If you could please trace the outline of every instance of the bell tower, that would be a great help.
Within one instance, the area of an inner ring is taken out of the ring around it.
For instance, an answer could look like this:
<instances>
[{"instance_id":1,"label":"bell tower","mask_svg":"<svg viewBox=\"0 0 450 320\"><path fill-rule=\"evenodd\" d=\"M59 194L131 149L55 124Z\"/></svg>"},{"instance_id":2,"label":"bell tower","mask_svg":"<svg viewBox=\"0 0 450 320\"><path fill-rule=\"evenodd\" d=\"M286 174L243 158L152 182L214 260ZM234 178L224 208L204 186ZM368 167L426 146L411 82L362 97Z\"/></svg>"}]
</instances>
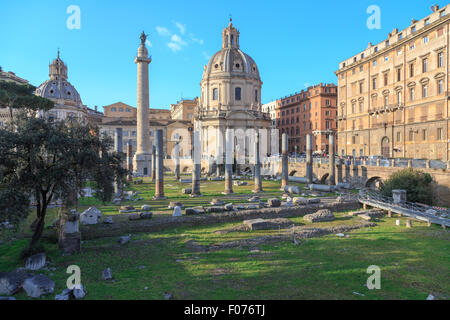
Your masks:
<instances>
[{"instance_id":1,"label":"bell tower","mask_svg":"<svg viewBox=\"0 0 450 320\"><path fill-rule=\"evenodd\" d=\"M232 23L232 19L230 17L230 21L229 24L227 28L223 29L222 36L222 48L239 48L239 31L234 27Z\"/></svg>"},{"instance_id":2,"label":"bell tower","mask_svg":"<svg viewBox=\"0 0 450 320\"><path fill-rule=\"evenodd\" d=\"M68 76L67 73L67 67L64 63L60 58L60 52L58 48L57 57L49 66L49 76L51 80L57 80L61 79L62 80L67 81Z\"/></svg>"}]
</instances>

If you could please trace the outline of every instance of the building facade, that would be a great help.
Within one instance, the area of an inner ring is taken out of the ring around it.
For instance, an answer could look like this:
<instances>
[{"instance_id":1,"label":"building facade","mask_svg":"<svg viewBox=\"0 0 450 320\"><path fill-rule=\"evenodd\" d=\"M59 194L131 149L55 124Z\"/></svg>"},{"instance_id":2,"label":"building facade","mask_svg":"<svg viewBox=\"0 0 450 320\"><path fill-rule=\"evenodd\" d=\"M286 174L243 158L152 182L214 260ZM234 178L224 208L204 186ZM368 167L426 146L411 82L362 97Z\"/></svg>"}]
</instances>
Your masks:
<instances>
[{"instance_id":1,"label":"building facade","mask_svg":"<svg viewBox=\"0 0 450 320\"><path fill-rule=\"evenodd\" d=\"M441 9L437 6L432 6L432 14L421 20L412 20L411 25L403 30L394 29L383 42L374 45L370 43L364 51L340 63L339 70L335 72L338 77L338 155L381 156L391 158L409 158L449 160L449 87L448 83L449 63L449 28L450 16L446 14L450 9L450 5Z\"/></svg>"},{"instance_id":2,"label":"building facade","mask_svg":"<svg viewBox=\"0 0 450 320\"><path fill-rule=\"evenodd\" d=\"M294 153L302 153L306 152L306 135L311 133L313 142L312 145L313 152L320 154L329 153L329 135L337 132L337 87L333 84L320 84L309 87L296 94L277 100L276 115L276 125L280 132L280 139L283 133L288 134L289 148L289 152Z\"/></svg>"},{"instance_id":3,"label":"building facade","mask_svg":"<svg viewBox=\"0 0 450 320\"><path fill-rule=\"evenodd\" d=\"M276 108L277 110L277 101L272 101L268 103L262 105L262 112L269 114L270 118L272 122L272 126L275 127L276 125L276 121L277 113Z\"/></svg>"},{"instance_id":4,"label":"building facade","mask_svg":"<svg viewBox=\"0 0 450 320\"><path fill-rule=\"evenodd\" d=\"M176 120L182 120L193 121L196 107L197 108L199 99L197 97L193 99L183 99L179 101L175 104L171 104L170 111L171 119Z\"/></svg>"}]
</instances>

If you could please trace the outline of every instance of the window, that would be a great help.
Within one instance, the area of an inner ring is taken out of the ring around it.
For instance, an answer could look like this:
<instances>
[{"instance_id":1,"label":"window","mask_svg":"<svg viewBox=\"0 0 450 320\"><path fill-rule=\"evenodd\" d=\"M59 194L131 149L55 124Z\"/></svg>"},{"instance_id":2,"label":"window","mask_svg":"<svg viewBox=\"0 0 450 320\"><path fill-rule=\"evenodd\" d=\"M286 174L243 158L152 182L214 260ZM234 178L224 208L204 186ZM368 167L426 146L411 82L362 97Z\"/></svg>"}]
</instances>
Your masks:
<instances>
[{"instance_id":1,"label":"window","mask_svg":"<svg viewBox=\"0 0 450 320\"><path fill-rule=\"evenodd\" d=\"M215 88L213 90L213 100L218 100L218 90L219 89Z\"/></svg>"},{"instance_id":2,"label":"window","mask_svg":"<svg viewBox=\"0 0 450 320\"><path fill-rule=\"evenodd\" d=\"M111 112L116 112L116 108L114 106L112 109L111 107Z\"/></svg>"},{"instance_id":3,"label":"window","mask_svg":"<svg viewBox=\"0 0 450 320\"><path fill-rule=\"evenodd\" d=\"M388 75L386 72L384 75L384 86L387 86L388 84Z\"/></svg>"},{"instance_id":4,"label":"window","mask_svg":"<svg viewBox=\"0 0 450 320\"><path fill-rule=\"evenodd\" d=\"M362 72L363 72L363 66L360 66L360 67L359 71Z\"/></svg>"},{"instance_id":5,"label":"window","mask_svg":"<svg viewBox=\"0 0 450 320\"><path fill-rule=\"evenodd\" d=\"M426 84L422 86L422 97L424 98L428 97L428 85Z\"/></svg>"},{"instance_id":6,"label":"window","mask_svg":"<svg viewBox=\"0 0 450 320\"><path fill-rule=\"evenodd\" d=\"M437 36L439 37L443 35L443 28L441 28L437 30Z\"/></svg>"},{"instance_id":7,"label":"window","mask_svg":"<svg viewBox=\"0 0 450 320\"><path fill-rule=\"evenodd\" d=\"M400 68L398 69L397 70L397 81L401 81L401 68Z\"/></svg>"},{"instance_id":8,"label":"window","mask_svg":"<svg viewBox=\"0 0 450 320\"><path fill-rule=\"evenodd\" d=\"M364 107L364 103L362 102L360 102L359 105L359 111L362 112L363 112Z\"/></svg>"},{"instance_id":9,"label":"window","mask_svg":"<svg viewBox=\"0 0 450 320\"><path fill-rule=\"evenodd\" d=\"M236 101L240 101L241 99L241 89L240 87L236 87L235 90L235 99Z\"/></svg>"},{"instance_id":10,"label":"window","mask_svg":"<svg viewBox=\"0 0 450 320\"><path fill-rule=\"evenodd\" d=\"M416 26L412 26L411 28L411 32L414 33L416 30Z\"/></svg>"},{"instance_id":11,"label":"window","mask_svg":"<svg viewBox=\"0 0 450 320\"><path fill-rule=\"evenodd\" d=\"M428 43L429 39L428 36L426 36L423 38L423 42L424 44Z\"/></svg>"},{"instance_id":12,"label":"window","mask_svg":"<svg viewBox=\"0 0 450 320\"><path fill-rule=\"evenodd\" d=\"M377 66L377 60L375 60L374 59L373 64L374 67Z\"/></svg>"},{"instance_id":13,"label":"window","mask_svg":"<svg viewBox=\"0 0 450 320\"><path fill-rule=\"evenodd\" d=\"M442 128L437 128L437 140L441 140L443 139L442 132Z\"/></svg>"},{"instance_id":14,"label":"window","mask_svg":"<svg viewBox=\"0 0 450 320\"><path fill-rule=\"evenodd\" d=\"M427 140L427 131L428 130L424 129L422 131L422 140L425 141Z\"/></svg>"},{"instance_id":15,"label":"window","mask_svg":"<svg viewBox=\"0 0 450 320\"><path fill-rule=\"evenodd\" d=\"M389 40L386 40L385 43L385 44L387 48L390 44Z\"/></svg>"},{"instance_id":16,"label":"window","mask_svg":"<svg viewBox=\"0 0 450 320\"><path fill-rule=\"evenodd\" d=\"M440 17L444 17L446 15L446 11L444 10L443 9L440 13Z\"/></svg>"},{"instance_id":17,"label":"window","mask_svg":"<svg viewBox=\"0 0 450 320\"><path fill-rule=\"evenodd\" d=\"M415 88L413 87L409 89L409 95L410 101L414 101L415 97Z\"/></svg>"},{"instance_id":18,"label":"window","mask_svg":"<svg viewBox=\"0 0 450 320\"><path fill-rule=\"evenodd\" d=\"M410 44L409 49L412 50L416 49L415 48L415 43L413 42L411 43Z\"/></svg>"},{"instance_id":19,"label":"window","mask_svg":"<svg viewBox=\"0 0 450 320\"><path fill-rule=\"evenodd\" d=\"M412 131L409 131L409 141L414 141L414 131L410 130Z\"/></svg>"},{"instance_id":20,"label":"window","mask_svg":"<svg viewBox=\"0 0 450 320\"><path fill-rule=\"evenodd\" d=\"M399 91L397 93L397 100L399 106L402 102L402 93L403 92Z\"/></svg>"},{"instance_id":21,"label":"window","mask_svg":"<svg viewBox=\"0 0 450 320\"><path fill-rule=\"evenodd\" d=\"M352 103L352 113L355 113L356 111L356 104L354 103Z\"/></svg>"},{"instance_id":22,"label":"window","mask_svg":"<svg viewBox=\"0 0 450 320\"><path fill-rule=\"evenodd\" d=\"M377 45L374 49L375 52L378 52L378 48Z\"/></svg>"},{"instance_id":23,"label":"window","mask_svg":"<svg viewBox=\"0 0 450 320\"><path fill-rule=\"evenodd\" d=\"M131 109L128 108L127 107L126 112L131 112Z\"/></svg>"},{"instance_id":24,"label":"window","mask_svg":"<svg viewBox=\"0 0 450 320\"><path fill-rule=\"evenodd\" d=\"M385 62L389 61L389 57L387 56L385 56L384 59Z\"/></svg>"},{"instance_id":25,"label":"window","mask_svg":"<svg viewBox=\"0 0 450 320\"><path fill-rule=\"evenodd\" d=\"M428 71L428 59L426 58L422 60L422 72L424 73Z\"/></svg>"},{"instance_id":26,"label":"window","mask_svg":"<svg viewBox=\"0 0 450 320\"><path fill-rule=\"evenodd\" d=\"M402 49L398 49L400 50L397 50L397 54L398 56L402 54Z\"/></svg>"},{"instance_id":27,"label":"window","mask_svg":"<svg viewBox=\"0 0 450 320\"><path fill-rule=\"evenodd\" d=\"M426 19L424 23L426 24L424 25L429 25L430 23L430 19L428 19L430 18Z\"/></svg>"},{"instance_id":28,"label":"window","mask_svg":"<svg viewBox=\"0 0 450 320\"><path fill-rule=\"evenodd\" d=\"M377 88L377 78L373 78L373 90L376 90Z\"/></svg>"},{"instance_id":29,"label":"window","mask_svg":"<svg viewBox=\"0 0 450 320\"><path fill-rule=\"evenodd\" d=\"M119 108L119 112L123 112L123 108Z\"/></svg>"},{"instance_id":30,"label":"window","mask_svg":"<svg viewBox=\"0 0 450 320\"><path fill-rule=\"evenodd\" d=\"M443 61L444 57L443 52L439 52L441 53L438 53L437 62L438 68L443 67Z\"/></svg>"},{"instance_id":31,"label":"window","mask_svg":"<svg viewBox=\"0 0 450 320\"><path fill-rule=\"evenodd\" d=\"M443 80L441 79L442 80L438 80L437 85L437 90L438 92L436 93L441 94L443 93Z\"/></svg>"},{"instance_id":32,"label":"window","mask_svg":"<svg viewBox=\"0 0 450 320\"><path fill-rule=\"evenodd\" d=\"M258 90L255 90L255 102L258 102Z\"/></svg>"},{"instance_id":33,"label":"window","mask_svg":"<svg viewBox=\"0 0 450 320\"><path fill-rule=\"evenodd\" d=\"M413 77L414 75L414 65L412 62L410 65L410 77Z\"/></svg>"},{"instance_id":34,"label":"window","mask_svg":"<svg viewBox=\"0 0 450 320\"><path fill-rule=\"evenodd\" d=\"M361 95L363 92L363 82L360 82L359 85L359 89Z\"/></svg>"},{"instance_id":35,"label":"window","mask_svg":"<svg viewBox=\"0 0 450 320\"><path fill-rule=\"evenodd\" d=\"M397 132L397 142L400 142L401 140L401 132Z\"/></svg>"},{"instance_id":36,"label":"window","mask_svg":"<svg viewBox=\"0 0 450 320\"><path fill-rule=\"evenodd\" d=\"M389 102L389 97L390 96L386 95L384 97L384 105L387 106L388 106Z\"/></svg>"},{"instance_id":37,"label":"window","mask_svg":"<svg viewBox=\"0 0 450 320\"><path fill-rule=\"evenodd\" d=\"M401 32L398 36L398 40L401 40L403 38L403 34Z\"/></svg>"}]
</instances>

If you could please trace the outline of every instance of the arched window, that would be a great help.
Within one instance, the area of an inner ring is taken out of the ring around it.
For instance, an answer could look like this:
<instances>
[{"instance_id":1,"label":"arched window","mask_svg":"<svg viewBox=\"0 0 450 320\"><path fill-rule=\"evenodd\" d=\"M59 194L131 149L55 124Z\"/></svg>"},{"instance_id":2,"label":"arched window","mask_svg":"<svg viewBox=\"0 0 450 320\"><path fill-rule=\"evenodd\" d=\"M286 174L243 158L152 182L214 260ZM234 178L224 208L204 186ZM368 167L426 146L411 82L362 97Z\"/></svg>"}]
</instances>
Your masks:
<instances>
[{"instance_id":1,"label":"arched window","mask_svg":"<svg viewBox=\"0 0 450 320\"><path fill-rule=\"evenodd\" d=\"M240 87L236 87L235 90L235 100L240 101L241 99L241 89Z\"/></svg>"},{"instance_id":2,"label":"arched window","mask_svg":"<svg viewBox=\"0 0 450 320\"><path fill-rule=\"evenodd\" d=\"M218 100L218 90L219 89L215 88L213 90L213 100Z\"/></svg>"},{"instance_id":3,"label":"arched window","mask_svg":"<svg viewBox=\"0 0 450 320\"><path fill-rule=\"evenodd\" d=\"M256 88L255 93L255 102L258 102L258 91Z\"/></svg>"}]
</instances>

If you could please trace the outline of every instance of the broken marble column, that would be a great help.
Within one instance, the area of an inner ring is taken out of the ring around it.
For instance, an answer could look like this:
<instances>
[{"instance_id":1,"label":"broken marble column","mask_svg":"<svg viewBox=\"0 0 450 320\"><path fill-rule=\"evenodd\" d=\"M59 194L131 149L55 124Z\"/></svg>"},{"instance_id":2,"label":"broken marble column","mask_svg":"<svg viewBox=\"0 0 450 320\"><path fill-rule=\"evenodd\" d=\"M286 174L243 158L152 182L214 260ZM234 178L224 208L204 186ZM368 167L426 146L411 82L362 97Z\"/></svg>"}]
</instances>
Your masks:
<instances>
[{"instance_id":1,"label":"broken marble column","mask_svg":"<svg viewBox=\"0 0 450 320\"><path fill-rule=\"evenodd\" d=\"M335 171L336 173L335 158L335 138L334 134L330 134L329 137L329 175L328 179L329 179L328 183L331 187L332 186L336 185L336 176Z\"/></svg>"},{"instance_id":2,"label":"broken marble column","mask_svg":"<svg viewBox=\"0 0 450 320\"><path fill-rule=\"evenodd\" d=\"M313 183L313 171L312 167L313 163L312 152L312 136L313 135L307 134L306 139L306 177L308 182L306 183L311 184Z\"/></svg>"},{"instance_id":3,"label":"broken marble column","mask_svg":"<svg viewBox=\"0 0 450 320\"><path fill-rule=\"evenodd\" d=\"M288 185L288 135L284 132L282 135L282 153L281 157L282 161L281 186L281 189L284 190L285 186Z\"/></svg>"},{"instance_id":4,"label":"broken marble column","mask_svg":"<svg viewBox=\"0 0 450 320\"><path fill-rule=\"evenodd\" d=\"M190 196L192 197L201 196L200 187L201 162L201 153L200 136L200 132L194 130L193 135L193 154L192 161L193 159L192 176L192 191Z\"/></svg>"},{"instance_id":5,"label":"broken marble column","mask_svg":"<svg viewBox=\"0 0 450 320\"><path fill-rule=\"evenodd\" d=\"M132 141L130 138L127 144L127 163L128 177L128 181L132 181L133 177L133 160L132 145Z\"/></svg>"},{"instance_id":6,"label":"broken marble column","mask_svg":"<svg viewBox=\"0 0 450 320\"><path fill-rule=\"evenodd\" d=\"M232 178L233 172L233 153L234 155L233 148L234 141L233 136L233 130L227 127L226 132L226 143L225 164L225 189L224 194L232 194L233 192L232 186L233 184Z\"/></svg>"},{"instance_id":7,"label":"broken marble column","mask_svg":"<svg viewBox=\"0 0 450 320\"><path fill-rule=\"evenodd\" d=\"M155 189L155 193L154 200L167 199L164 195L164 174L163 151L163 130L159 129L156 132L156 164Z\"/></svg>"},{"instance_id":8,"label":"broken marble column","mask_svg":"<svg viewBox=\"0 0 450 320\"><path fill-rule=\"evenodd\" d=\"M152 148L152 181L155 181L156 175L156 148L154 145Z\"/></svg>"},{"instance_id":9,"label":"broken marble column","mask_svg":"<svg viewBox=\"0 0 450 320\"><path fill-rule=\"evenodd\" d=\"M255 154L254 175L254 182L255 186L253 192L258 193L263 191L262 186L261 172L260 151L260 144L259 133L257 130L255 137Z\"/></svg>"},{"instance_id":10,"label":"broken marble column","mask_svg":"<svg viewBox=\"0 0 450 320\"><path fill-rule=\"evenodd\" d=\"M115 129L114 142L114 151L118 153L120 157L121 160L124 158L123 157L123 141L122 128L117 128ZM114 186L114 190L116 195L122 198L123 196L123 185L121 177L117 176L116 179ZM122 161L121 162L121 166L122 165Z\"/></svg>"},{"instance_id":11,"label":"broken marble column","mask_svg":"<svg viewBox=\"0 0 450 320\"><path fill-rule=\"evenodd\" d=\"M176 180L179 180L180 178L180 147L178 142L177 141L174 147L174 151L175 169L175 176Z\"/></svg>"}]
</instances>

